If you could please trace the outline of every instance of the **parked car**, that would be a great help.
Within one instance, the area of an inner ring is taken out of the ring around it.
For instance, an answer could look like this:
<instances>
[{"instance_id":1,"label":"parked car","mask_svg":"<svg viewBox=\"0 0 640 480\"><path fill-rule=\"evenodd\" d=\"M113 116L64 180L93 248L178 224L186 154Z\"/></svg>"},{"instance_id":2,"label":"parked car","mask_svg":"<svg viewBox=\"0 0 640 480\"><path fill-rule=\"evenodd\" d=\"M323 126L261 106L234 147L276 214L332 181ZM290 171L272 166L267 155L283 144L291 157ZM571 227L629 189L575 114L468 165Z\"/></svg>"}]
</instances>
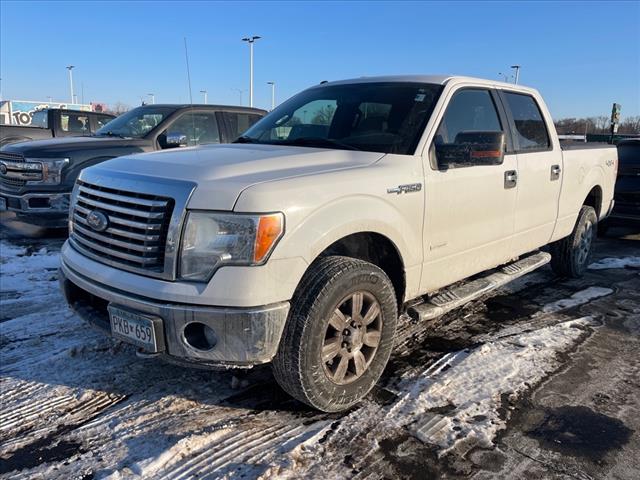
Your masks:
<instances>
[{"instance_id":1,"label":"parked car","mask_svg":"<svg viewBox=\"0 0 640 480\"><path fill-rule=\"evenodd\" d=\"M214 143L225 143L233 140L265 114L264 110L241 107L209 105L148 105L133 109L103 126L93 136L26 142L8 145L0 149L0 208L14 211L25 222L47 227L62 227L67 225L70 192L78 175L83 168L100 163L112 158L135 153Z\"/></svg>"},{"instance_id":2,"label":"parked car","mask_svg":"<svg viewBox=\"0 0 640 480\"><path fill-rule=\"evenodd\" d=\"M598 221L606 217L612 204L617 155L615 147L562 150L550 115L538 91L523 86L463 77L405 76L360 79L319 84L289 99L252 127L234 143L185 151L123 157L83 170L73 191L70 236L61 253L61 282L66 299L79 315L114 337L138 346L140 354L201 367L247 367L272 361L276 380L292 396L322 411L341 411L357 403L376 384L390 356L399 314L407 313L420 321L431 319L550 261L555 272L577 278L587 269ZM538 250L549 243L552 255Z\"/></svg>"},{"instance_id":3,"label":"parked car","mask_svg":"<svg viewBox=\"0 0 640 480\"><path fill-rule=\"evenodd\" d=\"M53 137L84 136L90 135L116 117L106 113L60 109L46 109L35 112L32 117L31 125L27 126L22 125L0 125L0 147L12 143L53 138Z\"/></svg>"},{"instance_id":4,"label":"parked car","mask_svg":"<svg viewBox=\"0 0 640 480\"><path fill-rule=\"evenodd\" d=\"M610 215L605 222L600 225L600 232L604 235L610 226L625 226L636 227L640 226L640 139L631 139L619 141L617 145L619 162L614 197L615 205Z\"/></svg>"}]
</instances>

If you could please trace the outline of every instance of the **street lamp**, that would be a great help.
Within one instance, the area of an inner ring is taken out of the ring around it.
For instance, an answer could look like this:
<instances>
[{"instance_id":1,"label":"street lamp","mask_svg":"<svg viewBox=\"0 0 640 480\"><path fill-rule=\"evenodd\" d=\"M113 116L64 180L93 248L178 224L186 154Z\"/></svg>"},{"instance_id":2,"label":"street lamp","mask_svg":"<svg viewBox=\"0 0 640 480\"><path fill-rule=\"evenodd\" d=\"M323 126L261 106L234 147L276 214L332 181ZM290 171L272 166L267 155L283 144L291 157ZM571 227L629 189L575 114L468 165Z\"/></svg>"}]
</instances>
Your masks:
<instances>
[{"instance_id":1,"label":"street lamp","mask_svg":"<svg viewBox=\"0 0 640 480\"><path fill-rule=\"evenodd\" d=\"M498 75L504 77L504 82L508 82L508 80L510 76L507 74L500 72L499 71Z\"/></svg>"},{"instance_id":2,"label":"street lamp","mask_svg":"<svg viewBox=\"0 0 640 480\"><path fill-rule=\"evenodd\" d=\"M260 36L253 36L249 37L242 38L242 41L247 42L250 48L250 76L249 99L249 106L253 108L253 73L254 69L253 62L253 45L255 41L261 38Z\"/></svg>"},{"instance_id":3,"label":"street lamp","mask_svg":"<svg viewBox=\"0 0 640 480\"><path fill-rule=\"evenodd\" d=\"M235 88L231 89L239 93L240 102L239 105L242 106L243 104L243 99L242 101L243 96L243 92L247 91L246 90Z\"/></svg>"},{"instance_id":4,"label":"street lamp","mask_svg":"<svg viewBox=\"0 0 640 480\"><path fill-rule=\"evenodd\" d=\"M515 69L515 79L514 83L517 84L518 84L519 78L519 71L521 67L520 65L513 65L509 68Z\"/></svg>"},{"instance_id":5,"label":"street lamp","mask_svg":"<svg viewBox=\"0 0 640 480\"><path fill-rule=\"evenodd\" d=\"M208 104L208 94L207 90L200 90L200 94L201 92L204 96L204 104Z\"/></svg>"},{"instance_id":6,"label":"street lamp","mask_svg":"<svg viewBox=\"0 0 640 480\"><path fill-rule=\"evenodd\" d=\"M73 65L69 65L65 67L67 68L69 72L70 92L71 104L75 103L74 102L74 97L73 80L72 70L76 67Z\"/></svg>"},{"instance_id":7,"label":"street lamp","mask_svg":"<svg viewBox=\"0 0 640 480\"><path fill-rule=\"evenodd\" d=\"M151 99L151 103L154 104L155 104L155 94L153 93L149 93L147 94Z\"/></svg>"},{"instance_id":8,"label":"street lamp","mask_svg":"<svg viewBox=\"0 0 640 480\"><path fill-rule=\"evenodd\" d=\"M271 85L271 109L272 111L275 107L275 82L271 81L267 82L268 85Z\"/></svg>"}]
</instances>

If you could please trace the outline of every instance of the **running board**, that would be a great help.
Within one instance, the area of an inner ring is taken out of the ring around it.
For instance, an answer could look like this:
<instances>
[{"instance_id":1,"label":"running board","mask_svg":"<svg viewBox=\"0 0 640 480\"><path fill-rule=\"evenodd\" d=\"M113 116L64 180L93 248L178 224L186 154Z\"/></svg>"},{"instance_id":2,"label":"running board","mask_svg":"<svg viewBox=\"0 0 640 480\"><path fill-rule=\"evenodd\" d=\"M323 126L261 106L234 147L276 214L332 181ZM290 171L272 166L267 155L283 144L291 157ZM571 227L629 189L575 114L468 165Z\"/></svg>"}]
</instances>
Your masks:
<instances>
[{"instance_id":1,"label":"running board","mask_svg":"<svg viewBox=\"0 0 640 480\"><path fill-rule=\"evenodd\" d=\"M456 286L446 288L423 303L409 307L407 311L412 319L420 321L432 320L448 312L480 297L485 294L510 282L548 263L552 256L545 252L539 252L493 270L484 276Z\"/></svg>"}]
</instances>

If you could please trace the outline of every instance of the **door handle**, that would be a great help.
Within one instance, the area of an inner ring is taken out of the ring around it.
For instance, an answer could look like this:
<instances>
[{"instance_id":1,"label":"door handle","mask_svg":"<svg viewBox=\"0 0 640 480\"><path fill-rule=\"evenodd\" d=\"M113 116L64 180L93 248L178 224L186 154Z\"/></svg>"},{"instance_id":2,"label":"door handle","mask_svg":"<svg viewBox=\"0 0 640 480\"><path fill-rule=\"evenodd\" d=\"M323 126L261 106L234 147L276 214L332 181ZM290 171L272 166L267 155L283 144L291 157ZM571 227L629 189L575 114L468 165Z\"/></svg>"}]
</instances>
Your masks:
<instances>
[{"instance_id":1,"label":"door handle","mask_svg":"<svg viewBox=\"0 0 640 480\"><path fill-rule=\"evenodd\" d=\"M550 179L551 181L559 179L561 171L561 169L559 165L552 165L551 168Z\"/></svg>"},{"instance_id":2,"label":"door handle","mask_svg":"<svg viewBox=\"0 0 640 480\"><path fill-rule=\"evenodd\" d=\"M515 170L511 170L509 171L505 171L504 174L504 188L507 189L514 188L517 184L517 171Z\"/></svg>"}]
</instances>

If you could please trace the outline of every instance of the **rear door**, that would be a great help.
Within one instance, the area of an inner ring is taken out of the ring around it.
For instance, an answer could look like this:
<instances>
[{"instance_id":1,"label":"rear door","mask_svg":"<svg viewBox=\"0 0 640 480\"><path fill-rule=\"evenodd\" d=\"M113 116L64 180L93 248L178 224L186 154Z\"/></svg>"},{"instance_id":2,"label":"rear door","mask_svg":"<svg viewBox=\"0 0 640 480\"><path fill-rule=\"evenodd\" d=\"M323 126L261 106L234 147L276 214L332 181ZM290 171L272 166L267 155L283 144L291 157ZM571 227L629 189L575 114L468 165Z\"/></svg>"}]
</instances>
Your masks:
<instances>
[{"instance_id":1,"label":"rear door","mask_svg":"<svg viewBox=\"0 0 640 480\"><path fill-rule=\"evenodd\" d=\"M501 96L511 127L514 146L517 157L518 183L518 195L515 213L514 244L515 254L520 255L545 245L550 241L558 214L558 205L562 181L562 153L558 145L554 145L550 133L550 119L545 119L538 102L532 95L501 90Z\"/></svg>"},{"instance_id":2,"label":"rear door","mask_svg":"<svg viewBox=\"0 0 640 480\"><path fill-rule=\"evenodd\" d=\"M492 89L464 87L454 92L449 100L429 150L429 166L425 178L426 203L424 227L424 243L425 265L423 271L422 290L431 291L471 275L506 262L513 256L511 248L517 191L516 166L516 156L511 152L507 121L496 94ZM506 152L501 162L497 163L495 159L481 157L470 161L463 152L471 137L486 134L491 132L502 132L507 142Z\"/></svg>"}]
</instances>

